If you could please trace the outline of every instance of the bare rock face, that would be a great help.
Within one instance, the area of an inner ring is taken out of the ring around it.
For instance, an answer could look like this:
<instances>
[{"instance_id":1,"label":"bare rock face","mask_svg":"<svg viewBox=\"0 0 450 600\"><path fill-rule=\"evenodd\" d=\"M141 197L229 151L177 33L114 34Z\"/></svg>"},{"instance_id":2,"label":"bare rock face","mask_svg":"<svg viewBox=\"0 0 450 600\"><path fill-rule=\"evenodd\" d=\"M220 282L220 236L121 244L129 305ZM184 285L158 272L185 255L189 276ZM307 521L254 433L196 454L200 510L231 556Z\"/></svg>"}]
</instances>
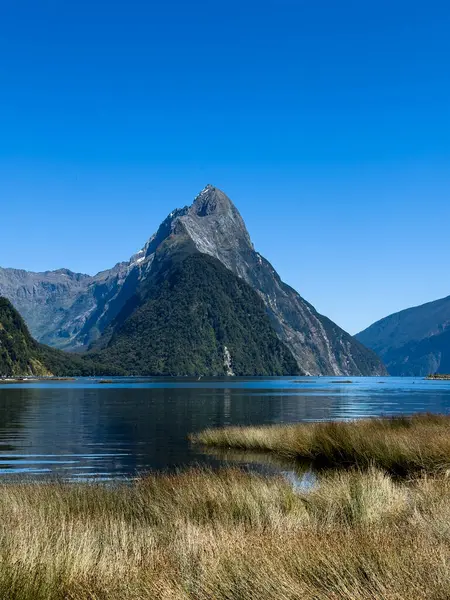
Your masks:
<instances>
[{"instance_id":1,"label":"bare rock face","mask_svg":"<svg viewBox=\"0 0 450 600\"><path fill-rule=\"evenodd\" d=\"M198 195L191 206L173 211L141 250L128 261L92 277L63 270L37 274L0 268L0 294L8 297L23 315L33 334L41 341L58 347L71 349L86 347L98 338L120 313L131 298L146 282L150 287L163 259L180 252L187 254L197 252L210 255L217 259L228 269L255 289L263 300L275 331L291 351L298 363L301 372L313 375L323 374L338 375L378 375L387 373L377 356L328 319L320 314L294 290L284 283L268 261L255 251L244 222L236 207L223 192L208 184Z\"/></svg>"},{"instance_id":2,"label":"bare rock face","mask_svg":"<svg viewBox=\"0 0 450 600\"><path fill-rule=\"evenodd\" d=\"M114 299L127 291L123 287L130 271L129 263L121 263L110 270L102 272L93 277L63 269L38 273L29 272L22 270L0 268L0 295L9 299L24 318L33 336L40 342L62 349L71 349L82 348L98 337L102 331L104 312L114 313Z\"/></svg>"},{"instance_id":3,"label":"bare rock face","mask_svg":"<svg viewBox=\"0 0 450 600\"><path fill-rule=\"evenodd\" d=\"M22 270L0 268L0 295L9 299L24 318L34 337L43 342L48 342L55 346L65 346L72 336L79 331L83 314L92 310L95 301L88 292L91 278L87 275L77 274L65 269L40 273L29 272Z\"/></svg>"}]
</instances>

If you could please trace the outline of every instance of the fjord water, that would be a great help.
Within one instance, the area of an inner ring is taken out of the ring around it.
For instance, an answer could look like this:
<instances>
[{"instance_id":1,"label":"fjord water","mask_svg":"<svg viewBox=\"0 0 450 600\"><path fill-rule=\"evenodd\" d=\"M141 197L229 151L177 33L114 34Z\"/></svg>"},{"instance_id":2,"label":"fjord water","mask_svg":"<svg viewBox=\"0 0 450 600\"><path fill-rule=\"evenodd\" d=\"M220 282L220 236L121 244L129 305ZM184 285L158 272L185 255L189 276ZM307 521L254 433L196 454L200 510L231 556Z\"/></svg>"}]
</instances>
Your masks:
<instances>
[{"instance_id":1,"label":"fjord water","mask_svg":"<svg viewBox=\"0 0 450 600\"><path fill-rule=\"evenodd\" d=\"M101 384L96 379L81 379L69 382L53 382L0 385L0 475L57 475L75 479L129 477L151 470L172 470L195 464L221 465L225 457L207 453L190 445L187 438L188 434L208 427L286 423L302 421L363 418L373 416L425 412L448 413L450 409L450 381L427 381L422 378L352 378L320 377L321 378L235 378L191 380L184 378L115 379L112 383Z\"/></svg>"}]
</instances>

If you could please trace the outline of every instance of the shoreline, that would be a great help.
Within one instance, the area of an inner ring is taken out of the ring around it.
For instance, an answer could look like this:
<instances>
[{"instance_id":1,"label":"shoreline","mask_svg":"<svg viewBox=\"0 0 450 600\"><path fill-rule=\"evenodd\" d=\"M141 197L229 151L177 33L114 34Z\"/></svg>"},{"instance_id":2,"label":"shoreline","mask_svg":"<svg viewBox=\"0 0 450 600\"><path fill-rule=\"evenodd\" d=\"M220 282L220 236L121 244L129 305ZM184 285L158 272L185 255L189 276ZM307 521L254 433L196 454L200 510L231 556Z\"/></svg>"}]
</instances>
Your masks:
<instances>
[{"instance_id":1,"label":"shoreline","mask_svg":"<svg viewBox=\"0 0 450 600\"><path fill-rule=\"evenodd\" d=\"M207 437L210 448L240 446L265 448L275 460L285 455L298 456L305 448L333 456L333 467L317 472L317 484L307 489L295 486L282 475L266 475L235 468L188 468L172 474L160 473L144 475L131 481L91 482L37 480L26 486L23 482L0 482L0 535L2 539L2 568L0 572L0 596L13 600L58 600L62 598L110 600L231 600L281 600L369 600L373 598L426 600L447 597L450 584L450 571L447 559L450 553L450 477L430 456L420 456L422 470L411 469L403 480L374 465L395 454L398 465L408 463L425 441L445 454L441 467L450 459L450 446L436 446L436 440L449 439L450 416L426 415L346 422L311 423L288 426L247 427L211 430L190 436L193 441ZM369 452L364 470L358 462L360 452Z\"/></svg>"},{"instance_id":2,"label":"shoreline","mask_svg":"<svg viewBox=\"0 0 450 600\"><path fill-rule=\"evenodd\" d=\"M255 427L227 427L219 429L208 429L190 436L190 440L193 444L206 447L271 453L292 460L311 463L316 469L336 469L349 468L366 469L373 466L395 476L406 477L421 473L440 473L450 470L450 415L416 414L411 416L369 418L352 421L328 421Z\"/></svg>"},{"instance_id":3,"label":"shoreline","mask_svg":"<svg viewBox=\"0 0 450 600\"><path fill-rule=\"evenodd\" d=\"M9 378L0 378L0 384L13 384L36 383L44 382L61 381L76 381L76 377L13 377Z\"/></svg>"}]
</instances>

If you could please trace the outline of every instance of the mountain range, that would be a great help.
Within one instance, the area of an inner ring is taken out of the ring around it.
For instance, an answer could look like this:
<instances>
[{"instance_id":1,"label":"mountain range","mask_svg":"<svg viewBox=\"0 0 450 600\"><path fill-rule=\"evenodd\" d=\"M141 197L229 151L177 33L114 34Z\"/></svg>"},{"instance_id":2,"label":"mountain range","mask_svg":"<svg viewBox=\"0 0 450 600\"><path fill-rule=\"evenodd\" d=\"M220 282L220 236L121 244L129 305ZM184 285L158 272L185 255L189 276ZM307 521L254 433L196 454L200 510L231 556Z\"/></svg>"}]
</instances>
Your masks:
<instances>
[{"instance_id":1,"label":"mountain range","mask_svg":"<svg viewBox=\"0 0 450 600\"><path fill-rule=\"evenodd\" d=\"M387 372L375 353L318 312L294 290L282 281L270 263L255 250L241 215L228 196L209 184L200 193L191 205L172 211L141 250L130 259L94 276L75 273L67 269L37 273L0 267L0 295L8 298L23 317L38 342L60 349L82 352L89 358L133 374L229 374L254 375L281 374L379 375Z\"/></svg>"},{"instance_id":2,"label":"mountain range","mask_svg":"<svg viewBox=\"0 0 450 600\"><path fill-rule=\"evenodd\" d=\"M391 375L406 376L423 376L436 373L450 373L450 296L445 298L401 311L381 319L355 336L360 342L373 349L382 359Z\"/></svg>"}]
</instances>

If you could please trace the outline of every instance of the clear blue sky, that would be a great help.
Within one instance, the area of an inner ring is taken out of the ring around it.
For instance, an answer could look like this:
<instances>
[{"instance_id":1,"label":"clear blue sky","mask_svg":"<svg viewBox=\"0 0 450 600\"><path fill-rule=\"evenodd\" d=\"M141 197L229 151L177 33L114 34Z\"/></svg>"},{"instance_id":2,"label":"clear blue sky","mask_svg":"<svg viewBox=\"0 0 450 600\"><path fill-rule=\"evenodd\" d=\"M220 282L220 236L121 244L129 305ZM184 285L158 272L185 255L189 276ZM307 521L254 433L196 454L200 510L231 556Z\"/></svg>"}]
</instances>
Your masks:
<instances>
[{"instance_id":1,"label":"clear blue sky","mask_svg":"<svg viewBox=\"0 0 450 600\"><path fill-rule=\"evenodd\" d=\"M171 209L187 204L208 181L221 188L233 199L243 215L257 249L271 261L283 277L322 312L353 333L393 311L450 294L448 267L450 246L450 4L446 1L327 0L195 1L2 0L0 10L0 265L35 270L67 268L92 274L125 259L141 247Z\"/></svg>"}]
</instances>

